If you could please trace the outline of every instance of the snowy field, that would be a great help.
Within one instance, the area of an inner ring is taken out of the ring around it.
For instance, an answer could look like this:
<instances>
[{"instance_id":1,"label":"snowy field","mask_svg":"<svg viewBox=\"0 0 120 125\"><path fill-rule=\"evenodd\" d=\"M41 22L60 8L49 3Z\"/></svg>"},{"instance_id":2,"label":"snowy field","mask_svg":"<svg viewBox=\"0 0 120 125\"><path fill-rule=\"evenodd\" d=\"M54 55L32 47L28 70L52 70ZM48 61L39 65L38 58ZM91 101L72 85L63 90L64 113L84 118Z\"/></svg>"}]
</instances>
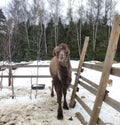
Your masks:
<instances>
[{"instance_id":1,"label":"snowy field","mask_svg":"<svg viewBox=\"0 0 120 125\"><path fill-rule=\"evenodd\" d=\"M84 117L87 122L89 122L89 116L86 112L77 101L76 106L76 107L72 109L67 110L63 110L64 114L64 119L62 120L57 120L56 116L57 114L57 108L56 95L53 99L50 95L51 82L51 78L39 78L38 81L39 84L45 84L45 89L41 90L37 90L37 98L35 98L36 92L35 90L32 90L32 94L31 93L31 82L33 83L32 84L36 84L36 80L34 77L31 81L31 78L15 78L13 79L14 83L15 95L15 99L11 99L12 92L11 87L8 87L8 80L9 79L5 78L2 81L3 89L1 90L0 88L0 125L53 125L82 125L75 115L76 112L80 112ZM106 125L120 125L120 113L116 111L106 104L103 104L102 109L99 117L105 121ZM115 99L120 102L120 98L119 93L120 85L119 80L120 82L120 77L110 76L110 78L113 81L112 86L108 86L107 89L109 92L109 96ZM79 87L79 93L77 93L91 109L93 108L95 97L86 90L80 86ZM96 71L85 68L84 67L84 71L81 75L86 77L90 80L96 82L98 85L101 77L101 73ZM19 68L13 71L13 75L36 75L37 73L37 69L35 68ZM39 68L39 75L49 75L49 69L47 68ZM70 97L72 92L72 88L68 90L67 98L68 104L70 101ZM71 61L72 67L77 68L78 66L78 61ZM42 65L49 65L50 61L40 61L39 64ZM7 69L2 72L0 70L0 74L8 75L8 69ZM73 71L72 76L72 84L74 84L75 74ZM118 63L113 65L113 66L118 67L120 67L120 63ZM35 61L28 65L33 65L37 64L37 62ZM31 98L30 97L31 94L32 95Z\"/></svg>"}]
</instances>

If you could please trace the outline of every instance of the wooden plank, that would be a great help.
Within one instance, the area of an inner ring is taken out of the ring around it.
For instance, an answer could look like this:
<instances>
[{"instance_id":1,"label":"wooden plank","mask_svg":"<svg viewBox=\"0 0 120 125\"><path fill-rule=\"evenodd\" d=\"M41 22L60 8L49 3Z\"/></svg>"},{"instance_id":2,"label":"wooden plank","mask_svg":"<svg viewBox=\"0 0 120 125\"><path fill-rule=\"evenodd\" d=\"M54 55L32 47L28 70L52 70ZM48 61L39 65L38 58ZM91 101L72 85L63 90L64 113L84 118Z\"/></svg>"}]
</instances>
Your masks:
<instances>
[{"instance_id":1,"label":"wooden plank","mask_svg":"<svg viewBox=\"0 0 120 125\"><path fill-rule=\"evenodd\" d=\"M23 65L15 66L17 65L12 65L12 69L14 70L18 68L38 68L36 67L43 68L49 68L49 65L37 65L39 66L35 65ZM98 71L102 71L103 67L103 66L95 64L85 63L83 63L83 67L91 69ZM112 75L119 76L120 76L120 68L112 67L111 70L110 74ZM4 70L10 66L8 65L4 65L0 66L0 71ZM77 71L77 68L72 68L72 71Z\"/></svg>"},{"instance_id":2,"label":"wooden plank","mask_svg":"<svg viewBox=\"0 0 120 125\"><path fill-rule=\"evenodd\" d=\"M14 70L18 68L38 68L36 67L41 68L49 68L49 65L26 65L22 66L21 64L21 66L17 66L17 67L13 65L12 68ZM9 65L4 65L0 66L0 71L2 71L9 67ZM72 68L72 71L77 71L77 68Z\"/></svg>"},{"instance_id":3,"label":"wooden plank","mask_svg":"<svg viewBox=\"0 0 120 125\"><path fill-rule=\"evenodd\" d=\"M77 71L77 74L75 79L74 86L72 93L70 103L69 105L72 109L75 105L75 97L77 89L78 82L79 80L79 76L81 72L83 63L84 61L85 56L88 44L89 40L89 37L85 37L85 41L84 44L81 55L80 54L80 59Z\"/></svg>"},{"instance_id":4,"label":"wooden plank","mask_svg":"<svg viewBox=\"0 0 120 125\"><path fill-rule=\"evenodd\" d=\"M77 72L77 68L72 68L73 73L74 72Z\"/></svg>"},{"instance_id":5,"label":"wooden plank","mask_svg":"<svg viewBox=\"0 0 120 125\"><path fill-rule=\"evenodd\" d=\"M117 101L108 96L107 95L104 101L105 102L110 106L116 110L116 111L120 112L120 102ZM87 90L93 94L96 95L97 91L96 89L92 88L92 87L85 84L84 82L80 81L79 84Z\"/></svg>"},{"instance_id":6,"label":"wooden plank","mask_svg":"<svg viewBox=\"0 0 120 125\"><path fill-rule=\"evenodd\" d=\"M77 112L76 115L77 117L83 125L87 125L88 124L85 120L81 113L79 112Z\"/></svg>"},{"instance_id":7,"label":"wooden plank","mask_svg":"<svg viewBox=\"0 0 120 125\"><path fill-rule=\"evenodd\" d=\"M115 16L112 29L110 38L108 47L104 63L103 68L103 70L100 82L99 87L96 98L95 103L93 109L93 110L89 124L90 125L96 125L97 123L100 112L104 98L107 85L107 83L110 73L112 65L112 64L115 54L117 47L119 37L120 33L120 16Z\"/></svg>"},{"instance_id":8,"label":"wooden plank","mask_svg":"<svg viewBox=\"0 0 120 125\"><path fill-rule=\"evenodd\" d=\"M28 67L32 68L43 67L49 67L49 65L11 65L11 66L13 69L18 68L30 68ZM1 68L9 68L9 65L3 65L1 66L0 67Z\"/></svg>"},{"instance_id":9,"label":"wooden plank","mask_svg":"<svg viewBox=\"0 0 120 125\"><path fill-rule=\"evenodd\" d=\"M82 76L80 76L80 80L81 79L89 84L93 87L97 89L98 89L99 86L95 83Z\"/></svg>"},{"instance_id":10,"label":"wooden plank","mask_svg":"<svg viewBox=\"0 0 120 125\"><path fill-rule=\"evenodd\" d=\"M81 100L77 94L76 97L77 100L85 110L91 117L92 111L86 104L86 103ZM98 122L99 124L100 125L105 125L105 123L99 118Z\"/></svg>"},{"instance_id":11,"label":"wooden plank","mask_svg":"<svg viewBox=\"0 0 120 125\"><path fill-rule=\"evenodd\" d=\"M96 95L97 91L97 90L88 85L81 81L79 81L79 84L87 90L93 94Z\"/></svg>"},{"instance_id":12,"label":"wooden plank","mask_svg":"<svg viewBox=\"0 0 120 125\"><path fill-rule=\"evenodd\" d=\"M87 104L80 99L82 98L78 98L80 97L76 94L75 99L76 97L76 99L86 111L90 116L92 114L92 110L86 105Z\"/></svg>"},{"instance_id":13,"label":"wooden plank","mask_svg":"<svg viewBox=\"0 0 120 125\"><path fill-rule=\"evenodd\" d=\"M11 77L16 78L51 78L51 76L49 75L37 75L39 76L35 75L14 75ZM4 76L0 76L1 77L6 78L10 77L7 75L2 75Z\"/></svg>"},{"instance_id":14,"label":"wooden plank","mask_svg":"<svg viewBox=\"0 0 120 125\"><path fill-rule=\"evenodd\" d=\"M110 74L113 75L120 77L120 68L113 67L111 70Z\"/></svg>"},{"instance_id":15,"label":"wooden plank","mask_svg":"<svg viewBox=\"0 0 120 125\"><path fill-rule=\"evenodd\" d=\"M9 64L8 71L8 77L9 75L8 80L8 86L11 86L12 82L12 74L13 76L12 72L12 68ZM13 86L13 85L12 84L12 86Z\"/></svg>"},{"instance_id":16,"label":"wooden plank","mask_svg":"<svg viewBox=\"0 0 120 125\"><path fill-rule=\"evenodd\" d=\"M84 67L94 70L98 71L102 71L103 66L94 64L87 63L83 63L83 67Z\"/></svg>"},{"instance_id":17,"label":"wooden plank","mask_svg":"<svg viewBox=\"0 0 120 125\"><path fill-rule=\"evenodd\" d=\"M102 65L99 65L87 63L83 63L83 67L87 68L98 71L102 71L103 67ZM112 67L110 73L111 75L118 76L120 77L120 68Z\"/></svg>"},{"instance_id":18,"label":"wooden plank","mask_svg":"<svg viewBox=\"0 0 120 125\"><path fill-rule=\"evenodd\" d=\"M43 68L41 67L45 68L46 66L46 68L50 66L48 65L26 65L24 66L18 66L18 68L21 67L20 68L24 67L22 68L30 68L28 67L35 68L39 67Z\"/></svg>"},{"instance_id":19,"label":"wooden plank","mask_svg":"<svg viewBox=\"0 0 120 125\"><path fill-rule=\"evenodd\" d=\"M106 96L105 100L104 101L113 108L117 111L120 112L120 102L119 102L115 100L110 97Z\"/></svg>"}]
</instances>

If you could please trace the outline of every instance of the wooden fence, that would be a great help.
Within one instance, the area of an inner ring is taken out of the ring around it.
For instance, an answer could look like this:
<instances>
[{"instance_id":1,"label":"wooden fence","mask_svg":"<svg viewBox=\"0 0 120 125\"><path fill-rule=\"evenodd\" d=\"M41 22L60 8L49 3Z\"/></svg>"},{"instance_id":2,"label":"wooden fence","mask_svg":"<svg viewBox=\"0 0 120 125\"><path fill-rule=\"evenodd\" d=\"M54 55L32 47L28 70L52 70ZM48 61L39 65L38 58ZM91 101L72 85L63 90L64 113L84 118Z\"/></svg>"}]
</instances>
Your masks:
<instances>
[{"instance_id":1,"label":"wooden fence","mask_svg":"<svg viewBox=\"0 0 120 125\"><path fill-rule=\"evenodd\" d=\"M78 70L77 70L75 82L73 86L73 89L70 102L70 106L72 109L75 105L75 98L81 104L90 116L90 120L88 124L91 125L97 125L95 124L101 125L105 125L104 121L103 120L99 118L99 116L103 102L104 102L111 106L116 110L119 112L120 112L120 102L117 101L107 96L108 91L106 90L108 79L109 81L109 75L111 74L120 77L120 69L116 68L112 68L112 65L116 51L119 38L120 32L120 16L115 16L114 21L113 19L113 24L109 41L109 45L108 46L106 55L105 60L103 64L103 66L99 65L83 63L87 47L88 41L89 40L85 40L82 52L80 57L80 61L78 66ZM91 110L79 97L76 93L77 91L78 83L90 92L96 96L96 97L93 109ZM96 70L102 72L101 78L99 84L99 86L86 78L85 78L81 76L81 72L82 66ZM85 125L87 124L84 119L84 118L80 112L75 113L80 120L83 125ZM86 81L89 85L85 84Z\"/></svg>"},{"instance_id":2,"label":"wooden fence","mask_svg":"<svg viewBox=\"0 0 120 125\"><path fill-rule=\"evenodd\" d=\"M18 64L20 65L11 65L11 67L12 70L15 70L19 68L47 68L50 66L48 65L24 65L26 64L22 65ZM51 78L51 76L49 75L12 75L13 78ZM1 65L0 67L0 71L2 71L9 68L10 66L10 65ZM9 73L8 71L8 75L0 75L1 78L9 78L10 76L9 77ZM72 68L72 71L76 71L77 69L76 68Z\"/></svg>"},{"instance_id":3,"label":"wooden fence","mask_svg":"<svg viewBox=\"0 0 120 125\"><path fill-rule=\"evenodd\" d=\"M80 85L87 90L92 94L95 96L97 95L97 90L98 92L99 86L97 84L90 80L82 76L79 76L79 79L78 84ZM105 94L105 96L103 100L104 102L113 108L117 111L120 112L120 102L119 102L112 98L108 96L108 92L106 89ZM93 64L83 63L83 67L88 68L93 70L93 69L97 71L102 71L103 67L103 66L97 64ZM79 94L76 94L75 97L78 102L82 105L89 115L93 114L92 113L92 110L86 105L88 104L85 104L83 100L77 95ZM110 74L115 76L119 76L120 78L120 68L116 68L112 67L111 69L111 73ZM97 121L97 124L104 125L106 124L100 119ZM78 114L77 112L78 117L82 117L78 115Z\"/></svg>"}]
</instances>

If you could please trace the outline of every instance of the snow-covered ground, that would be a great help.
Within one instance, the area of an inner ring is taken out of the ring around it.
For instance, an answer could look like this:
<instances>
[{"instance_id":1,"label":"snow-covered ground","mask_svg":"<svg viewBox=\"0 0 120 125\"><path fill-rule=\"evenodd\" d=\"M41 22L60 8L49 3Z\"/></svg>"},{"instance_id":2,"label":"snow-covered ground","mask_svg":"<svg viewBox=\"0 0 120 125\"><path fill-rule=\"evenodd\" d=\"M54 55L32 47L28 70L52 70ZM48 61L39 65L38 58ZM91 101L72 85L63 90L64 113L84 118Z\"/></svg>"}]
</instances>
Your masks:
<instances>
[{"instance_id":1,"label":"snow-covered ground","mask_svg":"<svg viewBox=\"0 0 120 125\"><path fill-rule=\"evenodd\" d=\"M76 112L80 112L84 117L87 122L89 122L89 116L86 112L77 101L76 106L76 107L72 109L70 108L68 111L64 110L64 119L62 120L57 120L56 116L57 114L57 108L56 95L53 99L50 95L51 79L52 78L40 78L38 79L38 83L43 84L45 84L45 89L41 90L37 90L37 98L35 98L36 92L35 90L32 90L32 95L31 92L31 81L33 85L37 82L36 78L14 78L15 99L12 99L11 96L12 94L11 87L8 87L8 80L9 79L5 78L2 81L3 85L3 89L1 90L0 91L0 125L53 125L76 125L81 124L80 122L75 115ZM120 113L116 111L106 104L103 104L100 116L107 125L120 125ZM109 90L109 96L115 99L120 102L120 98L119 93L120 86L119 81L120 81L120 77L110 76L110 78L113 81L112 86L108 86L106 90ZM94 106L95 97L86 90L83 87L79 86L79 92L77 93L92 110L93 104ZM101 72L96 71L85 68L84 69L84 73L83 71L82 76L84 76L98 84L100 80L101 76ZM35 68L19 68L13 71L13 75L36 75L37 73L37 69ZM49 73L49 69L47 68L39 68L39 74L44 75L50 75ZM73 61L74 60L71 61L72 67L77 68L78 66L78 61ZM71 94L73 89L69 89L67 97L68 104L69 103ZM40 61L39 64L42 65L49 65L50 61ZM75 71L72 74L72 84L74 84L75 74L74 76ZM4 75L8 75L8 69L7 69L3 71ZM28 65L33 65L37 64L37 62L35 61ZM115 67L120 67L120 64L114 64ZM31 96L33 98L30 98L30 94ZM3 72L0 72L1 75L2 73Z\"/></svg>"}]
</instances>

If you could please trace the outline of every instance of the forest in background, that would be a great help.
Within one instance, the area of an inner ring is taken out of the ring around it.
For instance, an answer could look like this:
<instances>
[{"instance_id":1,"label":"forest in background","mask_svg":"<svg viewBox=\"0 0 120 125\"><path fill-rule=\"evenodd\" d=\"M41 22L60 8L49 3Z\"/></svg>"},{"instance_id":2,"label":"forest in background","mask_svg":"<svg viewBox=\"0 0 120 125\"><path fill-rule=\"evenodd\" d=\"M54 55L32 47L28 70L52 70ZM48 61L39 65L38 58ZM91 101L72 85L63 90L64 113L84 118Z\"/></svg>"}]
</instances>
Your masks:
<instances>
[{"instance_id":1,"label":"forest in background","mask_svg":"<svg viewBox=\"0 0 120 125\"><path fill-rule=\"evenodd\" d=\"M85 36L89 36L90 39L86 55L86 60L96 60L103 61L105 57L110 35L113 17L119 14L115 11L114 7L116 3L115 0L88 0L86 5L82 4L82 0L78 0L78 6L73 6L74 3L73 0L69 0L68 4L68 8L66 8L66 16L64 13L64 5L62 0L49 0L45 1L41 0L32 0L32 4L29 3L28 0L21 1L19 0L11 0L4 12L0 8L0 60L17 61L24 61L44 59L51 59L52 55L53 48L57 45L62 42L66 43L69 47L71 52L71 59L78 59L81 52L82 47L84 43ZM114 60L120 61L120 43L119 41L117 52Z\"/></svg>"}]
</instances>

